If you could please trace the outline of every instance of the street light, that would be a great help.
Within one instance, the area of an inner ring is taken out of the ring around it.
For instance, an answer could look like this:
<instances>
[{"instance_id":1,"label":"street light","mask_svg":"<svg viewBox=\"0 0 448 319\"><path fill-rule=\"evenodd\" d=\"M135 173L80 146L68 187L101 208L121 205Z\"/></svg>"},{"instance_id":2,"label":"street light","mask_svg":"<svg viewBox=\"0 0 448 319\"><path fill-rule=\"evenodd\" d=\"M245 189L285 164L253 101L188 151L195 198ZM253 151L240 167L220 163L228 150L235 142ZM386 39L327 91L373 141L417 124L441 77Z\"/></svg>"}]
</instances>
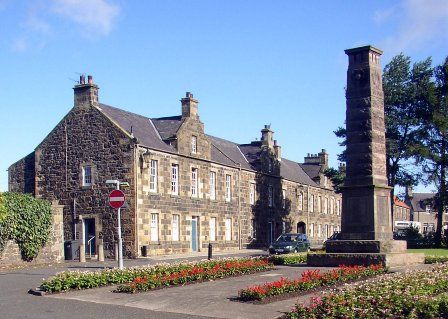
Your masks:
<instances>
[{"instance_id":1,"label":"street light","mask_svg":"<svg viewBox=\"0 0 448 319\"><path fill-rule=\"evenodd\" d=\"M117 213L118 224L118 266L120 270L123 269L123 257L122 246L121 225L121 208L122 207L118 208L118 215ZM106 180L106 185L114 185L118 191L119 189L120 191L120 186L125 187L129 187L129 183L127 182L121 182L118 180Z\"/></svg>"}]
</instances>

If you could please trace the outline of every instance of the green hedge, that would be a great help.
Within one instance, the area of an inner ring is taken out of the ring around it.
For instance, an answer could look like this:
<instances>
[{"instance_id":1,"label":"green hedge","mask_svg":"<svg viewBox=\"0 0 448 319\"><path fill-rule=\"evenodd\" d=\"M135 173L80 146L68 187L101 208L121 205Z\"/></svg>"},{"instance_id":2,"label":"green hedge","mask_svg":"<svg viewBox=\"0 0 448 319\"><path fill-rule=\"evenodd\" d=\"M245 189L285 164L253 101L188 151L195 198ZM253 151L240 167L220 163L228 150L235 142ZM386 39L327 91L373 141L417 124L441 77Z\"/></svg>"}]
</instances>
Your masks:
<instances>
[{"instance_id":1,"label":"green hedge","mask_svg":"<svg viewBox=\"0 0 448 319\"><path fill-rule=\"evenodd\" d=\"M448 256L425 256L425 263L428 264L440 263L444 263L448 262Z\"/></svg>"},{"instance_id":2,"label":"green hedge","mask_svg":"<svg viewBox=\"0 0 448 319\"><path fill-rule=\"evenodd\" d=\"M301 263L306 263L307 261L307 253L292 253L294 254L276 255L272 255L269 257L269 261L271 262L275 265L289 265Z\"/></svg>"},{"instance_id":3,"label":"green hedge","mask_svg":"<svg viewBox=\"0 0 448 319\"><path fill-rule=\"evenodd\" d=\"M12 240L17 243L21 252L22 259L26 261L30 261L36 257L41 247L43 247L49 238L52 224L52 219L51 204L47 201L35 198L28 194L20 194L7 192L0 194L0 252L2 252L7 241Z\"/></svg>"}]
</instances>

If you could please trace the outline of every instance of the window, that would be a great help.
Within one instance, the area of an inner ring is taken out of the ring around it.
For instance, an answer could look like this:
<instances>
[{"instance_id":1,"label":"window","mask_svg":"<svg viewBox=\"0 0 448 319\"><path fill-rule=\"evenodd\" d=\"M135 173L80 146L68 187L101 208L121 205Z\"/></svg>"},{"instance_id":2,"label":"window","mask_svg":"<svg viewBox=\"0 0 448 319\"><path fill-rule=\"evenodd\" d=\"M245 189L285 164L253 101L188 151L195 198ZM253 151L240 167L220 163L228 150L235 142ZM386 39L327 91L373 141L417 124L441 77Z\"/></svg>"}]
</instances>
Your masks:
<instances>
[{"instance_id":1,"label":"window","mask_svg":"<svg viewBox=\"0 0 448 319\"><path fill-rule=\"evenodd\" d=\"M314 223L311 223L309 229L309 237L314 237Z\"/></svg>"},{"instance_id":2,"label":"window","mask_svg":"<svg viewBox=\"0 0 448 319\"><path fill-rule=\"evenodd\" d=\"M226 175L226 201L229 202L231 201L231 175Z\"/></svg>"},{"instance_id":3,"label":"window","mask_svg":"<svg viewBox=\"0 0 448 319\"><path fill-rule=\"evenodd\" d=\"M320 213L322 212L322 200L321 196L318 196L317 199L317 212Z\"/></svg>"},{"instance_id":4,"label":"window","mask_svg":"<svg viewBox=\"0 0 448 319\"><path fill-rule=\"evenodd\" d=\"M216 198L216 172L210 172L210 198L211 200L215 200Z\"/></svg>"},{"instance_id":5,"label":"window","mask_svg":"<svg viewBox=\"0 0 448 319\"><path fill-rule=\"evenodd\" d=\"M284 220L282 223L282 233L284 234L286 231L286 223Z\"/></svg>"},{"instance_id":6,"label":"window","mask_svg":"<svg viewBox=\"0 0 448 319\"><path fill-rule=\"evenodd\" d=\"M191 141L191 151L193 154L197 153L197 138L196 136L192 136Z\"/></svg>"},{"instance_id":7,"label":"window","mask_svg":"<svg viewBox=\"0 0 448 319\"><path fill-rule=\"evenodd\" d=\"M336 202L336 214L339 215L341 214L341 202L342 201L338 200Z\"/></svg>"},{"instance_id":8,"label":"window","mask_svg":"<svg viewBox=\"0 0 448 319\"><path fill-rule=\"evenodd\" d=\"M314 195L310 195L309 200L308 208L310 212L314 212Z\"/></svg>"},{"instance_id":9,"label":"window","mask_svg":"<svg viewBox=\"0 0 448 319\"><path fill-rule=\"evenodd\" d=\"M272 167L273 165L272 160L270 157L268 160L268 172L272 172Z\"/></svg>"},{"instance_id":10,"label":"window","mask_svg":"<svg viewBox=\"0 0 448 319\"><path fill-rule=\"evenodd\" d=\"M158 241L158 214L154 213L151 214L150 234L151 241Z\"/></svg>"},{"instance_id":11,"label":"window","mask_svg":"<svg viewBox=\"0 0 448 319\"><path fill-rule=\"evenodd\" d=\"M318 223L317 228L318 234L316 235L320 238L322 236L321 229L321 225L319 224Z\"/></svg>"},{"instance_id":12,"label":"window","mask_svg":"<svg viewBox=\"0 0 448 319\"><path fill-rule=\"evenodd\" d=\"M330 214L334 214L334 206L335 202L334 197L331 197L330 204Z\"/></svg>"},{"instance_id":13,"label":"window","mask_svg":"<svg viewBox=\"0 0 448 319\"><path fill-rule=\"evenodd\" d=\"M171 167L171 192L173 195L177 195L179 194L178 179L179 166L177 164L173 164Z\"/></svg>"},{"instance_id":14,"label":"window","mask_svg":"<svg viewBox=\"0 0 448 319\"><path fill-rule=\"evenodd\" d=\"M230 241L232 237L232 230L231 219L226 219L225 222L225 239L226 241Z\"/></svg>"},{"instance_id":15,"label":"window","mask_svg":"<svg viewBox=\"0 0 448 319\"><path fill-rule=\"evenodd\" d=\"M82 167L82 186L91 186L92 184L92 167L89 165L87 165Z\"/></svg>"},{"instance_id":16,"label":"window","mask_svg":"<svg viewBox=\"0 0 448 319\"><path fill-rule=\"evenodd\" d=\"M192 168L191 175L191 196L193 197L197 197L198 195L198 169L196 168Z\"/></svg>"},{"instance_id":17,"label":"window","mask_svg":"<svg viewBox=\"0 0 448 319\"><path fill-rule=\"evenodd\" d=\"M330 236L329 234L330 230L329 229L329 225L327 224L325 224L325 228L324 232L325 230L324 238L326 238L326 239Z\"/></svg>"},{"instance_id":18,"label":"window","mask_svg":"<svg viewBox=\"0 0 448 319\"><path fill-rule=\"evenodd\" d=\"M299 193L298 198L298 208L299 210L303 210L303 193Z\"/></svg>"},{"instance_id":19,"label":"window","mask_svg":"<svg viewBox=\"0 0 448 319\"><path fill-rule=\"evenodd\" d=\"M282 208L285 209L286 207L286 190L284 189L282 189Z\"/></svg>"},{"instance_id":20,"label":"window","mask_svg":"<svg viewBox=\"0 0 448 319\"><path fill-rule=\"evenodd\" d=\"M153 192L157 192L157 182L158 166L158 162L155 160L151 160L150 163L150 179L149 183L150 191Z\"/></svg>"},{"instance_id":21,"label":"window","mask_svg":"<svg viewBox=\"0 0 448 319\"><path fill-rule=\"evenodd\" d=\"M214 217L213 216L210 220L210 241L216 241L216 218Z\"/></svg>"},{"instance_id":22,"label":"window","mask_svg":"<svg viewBox=\"0 0 448 319\"><path fill-rule=\"evenodd\" d=\"M269 185L268 188L268 205L269 207L273 207L273 189L272 185Z\"/></svg>"},{"instance_id":23,"label":"window","mask_svg":"<svg viewBox=\"0 0 448 319\"><path fill-rule=\"evenodd\" d=\"M179 215L173 215L172 218L172 241L179 241Z\"/></svg>"},{"instance_id":24,"label":"window","mask_svg":"<svg viewBox=\"0 0 448 319\"><path fill-rule=\"evenodd\" d=\"M431 213L431 205L426 205L426 213Z\"/></svg>"},{"instance_id":25,"label":"window","mask_svg":"<svg viewBox=\"0 0 448 319\"><path fill-rule=\"evenodd\" d=\"M256 191L255 186L257 186L253 183L251 183L250 186L250 192L249 196L250 202L251 205L255 204L255 189Z\"/></svg>"},{"instance_id":26,"label":"window","mask_svg":"<svg viewBox=\"0 0 448 319\"><path fill-rule=\"evenodd\" d=\"M324 199L323 206L323 210L324 214L328 214L329 205L329 201L328 197L325 197Z\"/></svg>"}]
</instances>

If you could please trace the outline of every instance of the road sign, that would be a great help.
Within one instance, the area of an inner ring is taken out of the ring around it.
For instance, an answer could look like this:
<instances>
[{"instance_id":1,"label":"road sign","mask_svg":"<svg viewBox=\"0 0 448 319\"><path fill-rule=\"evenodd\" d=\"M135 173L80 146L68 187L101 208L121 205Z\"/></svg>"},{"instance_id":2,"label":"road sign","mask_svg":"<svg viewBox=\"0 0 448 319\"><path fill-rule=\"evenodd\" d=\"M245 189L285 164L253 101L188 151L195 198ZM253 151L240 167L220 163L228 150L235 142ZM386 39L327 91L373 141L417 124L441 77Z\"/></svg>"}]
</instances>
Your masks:
<instances>
[{"instance_id":1,"label":"road sign","mask_svg":"<svg viewBox=\"0 0 448 319\"><path fill-rule=\"evenodd\" d=\"M117 209L122 207L125 202L125 194L120 190L113 190L109 195L109 205L112 207Z\"/></svg>"}]
</instances>

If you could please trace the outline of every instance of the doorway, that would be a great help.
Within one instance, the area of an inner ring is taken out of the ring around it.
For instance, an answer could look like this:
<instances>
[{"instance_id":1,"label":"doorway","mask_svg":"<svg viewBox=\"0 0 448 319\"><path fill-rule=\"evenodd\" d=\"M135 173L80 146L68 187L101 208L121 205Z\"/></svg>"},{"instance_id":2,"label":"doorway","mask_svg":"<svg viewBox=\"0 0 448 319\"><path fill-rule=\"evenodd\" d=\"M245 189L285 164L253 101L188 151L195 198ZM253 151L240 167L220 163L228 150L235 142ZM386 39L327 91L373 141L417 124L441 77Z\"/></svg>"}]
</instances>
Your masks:
<instances>
[{"instance_id":1,"label":"doorway","mask_svg":"<svg viewBox=\"0 0 448 319\"><path fill-rule=\"evenodd\" d=\"M273 222L268 222L268 243L269 245L272 244L274 235L273 232Z\"/></svg>"},{"instance_id":2,"label":"doorway","mask_svg":"<svg viewBox=\"0 0 448 319\"><path fill-rule=\"evenodd\" d=\"M96 255L96 246L95 219L93 218L86 218L88 219L83 219L84 237L85 252L86 256L87 256L91 257Z\"/></svg>"},{"instance_id":3,"label":"doorway","mask_svg":"<svg viewBox=\"0 0 448 319\"><path fill-rule=\"evenodd\" d=\"M297 224L297 233L304 234L306 234L306 224L302 221L298 223Z\"/></svg>"},{"instance_id":4,"label":"doorway","mask_svg":"<svg viewBox=\"0 0 448 319\"><path fill-rule=\"evenodd\" d=\"M197 252L198 250L198 217L192 217L191 224L191 245L192 251Z\"/></svg>"}]
</instances>

